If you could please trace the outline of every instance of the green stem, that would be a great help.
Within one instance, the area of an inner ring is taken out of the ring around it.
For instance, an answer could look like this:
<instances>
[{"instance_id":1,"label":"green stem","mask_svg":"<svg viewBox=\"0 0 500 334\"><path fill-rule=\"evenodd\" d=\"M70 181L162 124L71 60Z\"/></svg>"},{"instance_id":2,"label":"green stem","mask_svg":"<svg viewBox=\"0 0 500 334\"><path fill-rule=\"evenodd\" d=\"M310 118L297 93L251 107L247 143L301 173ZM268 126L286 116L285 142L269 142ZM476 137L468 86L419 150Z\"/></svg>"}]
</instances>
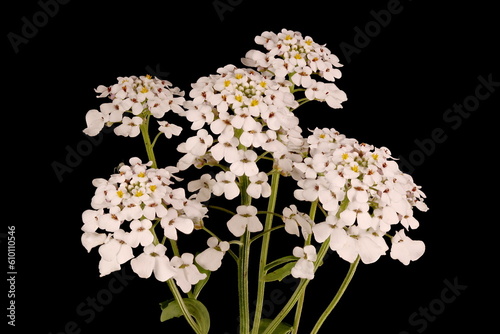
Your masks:
<instances>
[{"instance_id":1,"label":"green stem","mask_svg":"<svg viewBox=\"0 0 500 334\"><path fill-rule=\"evenodd\" d=\"M183 300L182 296L179 291L173 279L169 279L167 282L171 291L181 310L185 318L193 330L198 334L203 334L203 333L196 322L195 322Z\"/></svg>"},{"instance_id":2,"label":"green stem","mask_svg":"<svg viewBox=\"0 0 500 334\"><path fill-rule=\"evenodd\" d=\"M350 266L349 270L346 275L342 284L333 299L322 314L310 334L316 334L326 319L333 310L341 298L347 288L353 277L360 260L359 255L354 262Z\"/></svg>"},{"instance_id":3,"label":"green stem","mask_svg":"<svg viewBox=\"0 0 500 334\"><path fill-rule=\"evenodd\" d=\"M176 256L180 257L180 253L178 248L176 240L169 239L170 241L171 247L174 254L174 256Z\"/></svg>"},{"instance_id":4,"label":"green stem","mask_svg":"<svg viewBox=\"0 0 500 334\"><path fill-rule=\"evenodd\" d=\"M247 229L241 238L242 246L240 246L238 268L238 289L239 301L240 323L240 334L246 334L250 332L249 305L248 271L249 265L250 242L249 241L250 237L250 233Z\"/></svg>"},{"instance_id":5,"label":"green stem","mask_svg":"<svg viewBox=\"0 0 500 334\"><path fill-rule=\"evenodd\" d=\"M161 132L159 132L154 139L151 146L154 147L158 139L163 133Z\"/></svg>"},{"instance_id":6,"label":"green stem","mask_svg":"<svg viewBox=\"0 0 500 334\"><path fill-rule=\"evenodd\" d=\"M305 298L305 288L299 297L295 313L293 329L293 333L297 334L299 326ZM314 221L318 205L318 199L311 203L311 205L309 215L309 216L313 222ZM310 237L306 240L305 245L309 245L311 241L311 236L308 236Z\"/></svg>"},{"instance_id":7,"label":"green stem","mask_svg":"<svg viewBox=\"0 0 500 334\"><path fill-rule=\"evenodd\" d=\"M252 334L257 334L258 332L263 306L265 287L265 282L263 278L265 275L265 267L267 263L267 258L271 233L265 233L262 237L262 243L260 256L258 278L257 295L255 315L254 317ZM271 194L268 201L268 205L264 229L264 231L271 231L272 226L277 197L280 174L278 171L274 171L272 175L271 184Z\"/></svg>"},{"instance_id":8,"label":"green stem","mask_svg":"<svg viewBox=\"0 0 500 334\"><path fill-rule=\"evenodd\" d=\"M220 211L225 212L229 214L234 216L235 214L236 216L236 213L232 211L222 207L213 205L208 205L207 207L211 209L215 209Z\"/></svg>"},{"instance_id":9,"label":"green stem","mask_svg":"<svg viewBox=\"0 0 500 334\"><path fill-rule=\"evenodd\" d=\"M273 334L277 327L283 320L293 308L299 299L301 295L309 283L311 281L306 279L302 279L292 295L281 311L262 333L258 334ZM317 259L314 264L314 271L316 271L319 266L322 262L324 257L329 249L329 237L321 246L319 252L318 250Z\"/></svg>"},{"instance_id":10,"label":"green stem","mask_svg":"<svg viewBox=\"0 0 500 334\"><path fill-rule=\"evenodd\" d=\"M249 289L248 280L250 245L250 232L247 227L245 232L240 239L241 244L239 249L238 264L238 294L239 298L240 334L246 334L250 333ZM243 175L240 179L240 183L241 205L250 205L252 198L248 195L246 190L250 181L247 176Z\"/></svg>"},{"instance_id":11,"label":"green stem","mask_svg":"<svg viewBox=\"0 0 500 334\"><path fill-rule=\"evenodd\" d=\"M153 149L153 145L150 138L149 133L149 122L150 116L148 113L143 120L143 122L140 126L141 133L142 135L146 150L148 158L152 163L151 168L157 168L157 165Z\"/></svg>"},{"instance_id":12,"label":"green stem","mask_svg":"<svg viewBox=\"0 0 500 334\"><path fill-rule=\"evenodd\" d=\"M251 237L250 243L252 243L258 239L259 238L264 236L264 235L269 233L275 230L280 229L285 227L285 225L283 224L281 225L275 226L268 230L266 230L256 235L252 238Z\"/></svg>"}]
</instances>

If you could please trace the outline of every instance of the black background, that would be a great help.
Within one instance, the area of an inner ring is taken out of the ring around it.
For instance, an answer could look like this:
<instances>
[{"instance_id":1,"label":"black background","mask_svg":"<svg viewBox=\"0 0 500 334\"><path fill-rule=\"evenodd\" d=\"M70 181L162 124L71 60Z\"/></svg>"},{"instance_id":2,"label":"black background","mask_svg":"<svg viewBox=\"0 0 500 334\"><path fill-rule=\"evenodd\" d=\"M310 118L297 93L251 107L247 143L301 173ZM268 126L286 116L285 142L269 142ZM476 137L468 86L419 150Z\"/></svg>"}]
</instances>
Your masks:
<instances>
[{"instance_id":1,"label":"black background","mask_svg":"<svg viewBox=\"0 0 500 334\"><path fill-rule=\"evenodd\" d=\"M23 25L43 9L37 1L26 1L5 11L3 101L4 147L4 226L16 225L16 332L29 329L37 333L121 333L190 333L182 318L160 323L158 303L171 297L165 284L136 278L116 282L116 275L99 278L97 250L88 255L80 242L81 212L90 207L94 177L108 177L116 166L134 156L146 157L140 140L106 135L92 146L83 132L85 113L105 102L95 98L94 87L114 84L118 76L156 74L188 92L191 83L227 64L238 65L247 50L257 48L252 39L264 31L297 30L328 46L341 60L343 77L335 83L349 95L342 110L330 110L326 105L310 103L298 112L303 128L331 127L360 141L390 148L394 157L413 158L412 176L428 196L429 212L417 214L421 227L410 236L426 241L427 251L421 259L407 267L387 256L372 265L361 265L346 294L323 328L323 333L443 333L471 327L478 333L494 327L497 289L494 273L497 237L498 142L494 140L500 87L454 129L443 118L446 110L474 95L480 76L500 81L498 66L498 16L489 1L450 2L400 1L400 13L392 15L390 23L373 34L364 46L356 38L356 27L362 30L375 23L372 11L385 10L391 1L300 1L232 1L231 10L217 12L212 1L143 1L128 3L121 1L72 1L52 8L52 16L42 23L16 52L7 37L9 33L22 34ZM212 313L212 333L238 333L235 265L228 256L221 271L215 273L201 297ZM308 289L301 332L307 333L338 287L348 266L335 255L330 257ZM53 167L54 161L65 165L69 150L92 148L59 179ZM289 279L281 285L268 285L276 312L285 296L290 295L295 281ZM447 138L419 156L417 141L428 143L435 128L440 128ZM447 281L467 287L450 303L440 302ZM410 323L409 316L431 306L437 314L427 319L419 315ZM176 156L158 153L160 164L174 164ZM359 49L349 56L339 47L343 42ZM89 300L100 297L104 304L92 312ZM290 245L276 237L277 247L287 253ZM175 142L161 145L165 152L174 152ZM4 311L8 302L6 290L1 292ZM6 258L6 239L2 238L2 257ZM133 273L127 263L124 274ZM107 292L111 282L116 293ZM292 191L284 185L283 195Z\"/></svg>"}]
</instances>

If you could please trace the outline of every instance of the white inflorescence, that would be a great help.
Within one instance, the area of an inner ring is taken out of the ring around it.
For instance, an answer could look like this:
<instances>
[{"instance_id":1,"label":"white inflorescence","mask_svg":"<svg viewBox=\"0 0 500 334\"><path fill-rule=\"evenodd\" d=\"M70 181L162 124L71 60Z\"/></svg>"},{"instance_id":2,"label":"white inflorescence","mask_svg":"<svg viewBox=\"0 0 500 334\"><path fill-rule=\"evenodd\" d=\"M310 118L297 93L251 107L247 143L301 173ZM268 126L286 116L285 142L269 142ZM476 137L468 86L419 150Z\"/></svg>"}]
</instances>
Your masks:
<instances>
[{"instance_id":1,"label":"white inflorescence","mask_svg":"<svg viewBox=\"0 0 500 334\"><path fill-rule=\"evenodd\" d=\"M313 279L317 253L311 242L329 242L329 247L343 259L352 263L359 256L363 263L373 263L389 251L391 257L406 265L422 256L425 250L424 242L410 239L405 233L420 226L413 214L413 207L426 212L425 196L410 175L403 173L387 148L378 148L347 137L330 128L316 128L305 138L294 110L305 102L314 101L326 102L331 108L340 108L347 97L333 82L341 76L339 59L324 46L297 32L284 29L280 33L264 32L254 40L267 51L250 50L242 61L248 68L241 68L231 65L219 68L216 74L200 78L193 85L186 101L182 92L167 81L147 76L118 78L118 83L111 86L99 86L96 90L101 98L108 97L112 102L102 104L99 110L91 110L86 114L87 127L83 132L94 137L106 126L117 124L114 131L117 135L135 137L146 129L150 116L161 119L170 111L186 118L195 134L177 146L177 150L184 154L174 167L152 168L152 162L143 163L137 158L130 159L130 165L123 165L108 179L95 179L92 184L97 188L91 202L92 209L83 213L82 242L87 251L99 246L101 275L106 275L130 260L133 271L144 278L154 275L160 282L173 278L185 293L190 291L192 285L205 278L196 265L211 271L217 270L230 244L212 235L206 244L210 247L197 255L175 251L175 256L167 258L165 240L176 241L180 234L189 234L196 228L202 228L208 210L204 203L214 196L224 196L229 201L241 195L256 199L270 197L273 190L269 182L269 165L260 164L261 159L272 160L271 170L292 178L296 187L293 193L296 200L318 204L324 217L319 223L292 204L282 209L285 232L305 240L303 247L294 247L292 253L298 259L290 274L295 277ZM248 202L237 207L235 213L228 209L222 209L233 214L224 225L228 234L239 238L247 232L262 232L264 228L258 216L259 210ZM183 188L172 188L174 182L181 180L173 174L193 166L201 168L207 165L221 169L214 173L206 173L187 183L188 197ZM180 135L182 128L164 120L158 120L159 131L169 138ZM154 231L157 225L163 229L163 242L159 241ZM142 246L142 254L134 254Z\"/></svg>"}]
</instances>

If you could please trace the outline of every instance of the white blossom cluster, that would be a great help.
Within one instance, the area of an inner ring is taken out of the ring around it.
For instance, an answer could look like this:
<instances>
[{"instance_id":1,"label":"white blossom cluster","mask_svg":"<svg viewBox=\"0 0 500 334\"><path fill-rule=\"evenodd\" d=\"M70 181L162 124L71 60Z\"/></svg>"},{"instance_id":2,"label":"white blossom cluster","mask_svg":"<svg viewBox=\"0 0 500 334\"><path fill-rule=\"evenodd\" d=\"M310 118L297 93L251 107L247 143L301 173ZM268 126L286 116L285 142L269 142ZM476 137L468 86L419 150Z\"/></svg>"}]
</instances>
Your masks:
<instances>
[{"instance_id":1,"label":"white blossom cluster","mask_svg":"<svg viewBox=\"0 0 500 334\"><path fill-rule=\"evenodd\" d=\"M317 223L293 204L284 208L281 215L286 233L305 238L304 247L294 247L292 253L298 260L291 271L293 277L312 279L317 256L312 237L318 243L329 241L329 247L343 259L352 263L359 256L363 263L373 263L390 250L390 256L406 265L422 256L425 250L424 242L410 239L405 233L420 226L413 214L413 207L426 212L425 195L409 175L402 172L386 147L377 148L340 134L335 129L315 128L308 137L304 137L294 110L306 101L323 101L333 108L341 108L347 96L332 82L341 77L339 60L327 48L296 32L284 29L279 33L265 32L254 40L268 51L250 50L242 60L243 64L254 68L240 68L230 65L217 69L217 74L199 78L193 85L187 100L178 88L172 88L170 82L147 76L118 78L118 83L109 87L100 86L95 90L103 97L109 97L112 102L102 104L100 109L87 112L85 133L95 137L105 125L119 124L114 130L117 135L134 137L148 128L139 128L152 116L160 120L169 110L186 118L196 134L188 138L176 148L183 154L175 167L151 168L152 164L133 158L108 179L93 180L96 191L91 203L92 209L83 213L82 242L87 251L98 246L101 257L99 269L101 275L108 275L130 260L133 271L145 279L153 274L160 282L173 278L183 292L207 276L200 272L197 265L209 271L217 270L225 253L229 250L229 243L212 236L207 241L208 248L196 256L188 252L169 258L166 254L165 240L178 240L178 232L189 235L196 227L202 227L208 211L203 203L215 196L223 196L228 200L245 195L255 199L269 197L272 191L267 171L262 169L261 159L272 160L272 169L292 178L297 186L294 195L296 200L317 203L324 214L324 221ZM238 205L235 211L222 209L233 214L224 225L233 236L240 237L247 232L261 232L264 227L258 216L258 208L252 205ZM210 166L220 168L216 173L206 173L187 183L188 196L183 188L172 187L179 178L173 174L192 167ZM158 121L159 129L168 138L180 134L181 128L166 121ZM158 224L163 230L163 241L159 241L155 228ZM296 95L299 91L304 97L299 100Z\"/></svg>"},{"instance_id":2,"label":"white blossom cluster","mask_svg":"<svg viewBox=\"0 0 500 334\"><path fill-rule=\"evenodd\" d=\"M178 88L171 88L172 84L165 80L161 80L148 75L138 77L134 76L118 78L118 83L110 86L99 85L95 90L100 98L109 97L113 102L101 104L100 110L93 109L87 112L86 117L87 128L82 132L90 136L95 136L102 130L104 126L111 126L116 123L120 123L114 130L116 135L128 137L135 137L139 135L140 131L139 127L150 114L154 117L160 119L169 111L179 114L183 114L182 104L186 101L183 96L185 94ZM163 121L159 121L160 126L159 130L164 133L169 138L173 135L179 135L181 131L181 127Z\"/></svg>"},{"instance_id":3,"label":"white blossom cluster","mask_svg":"<svg viewBox=\"0 0 500 334\"><path fill-rule=\"evenodd\" d=\"M425 212L428 208L424 202L425 195L413 181L411 176L400 171L396 162L391 158L388 148L379 148L347 138L333 129L322 129L316 128L307 139L309 154L303 161L293 164L300 171L298 181L299 189L295 190L294 195L298 200L313 202L317 200L327 213L325 221L317 224L304 218L305 214L299 214L296 209L284 211L284 223L291 226L287 230L299 235L298 227L302 227L302 233L305 238L312 233L317 241L321 243L330 238L330 248L338 253L340 257L352 263L359 254L363 263L374 263L390 249L383 237L394 227L401 223L403 229L398 230L391 243L391 257L406 264L419 258L425 250L424 242L412 240L405 235L405 230L415 229L420 225L413 215L413 207Z\"/></svg>"},{"instance_id":4,"label":"white blossom cluster","mask_svg":"<svg viewBox=\"0 0 500 334\"><path fill-rule=\"evenodd\" d=\"M92 182L96 190L91 202L92 209L87 210L82 214L83 224L82 243L89 253L96 246L100 255L99 269L101 277L120 269L122 264L130 260L133 271L143 278L149 278L153 272L157 280L164 281L173 278L184 292L190 291L192 285L206 277L194 264L194 254L188 253L168 258L165 253L167 249L162 243L155 242L155 236L152 231L153 225L160 224L165 238L177 241L179 232L190 234L206 215L207 210L199 201L187 198L183 188L172 188L173 183L179 180L173 173L178 171L174 167L158 169L150 167L151 163L143 164L139 158L132 158L129 165L122 165L119 169L119 173L111 175L110 180L96 179ZM198 255L197 263L208 269L214 269L228 248L228 244L209 239L209 248ZM133 251L142 245L142 253L136 256Z\"/></svg>"},{"instance_id":5,"label":"white blossom cluster","mask_svg":"<svg viewBox=\"0 0 500 334\"><path fill-rule=\"evenodd\" d=\"M255 164L257 157L255 150L260 148L278 157L289 152L288 146L301 139L298 119L291 110L299 106L289 87L291 83L279 83L269 77L264 76L255 70L237 68L231 64L217 70L218 74L207 77L202 77L195 83L189 95L193 99L186 102L186 117L192 124L191 128L198 131L196 135L188 139L178 147L179 151L186 154L180 160L178 166L182 171L192 165L202 165L207 162L219 163L223 160L230 165L231 172L238 176L246 175L253 176L258 174L258 169ZM206 125L208 129L202 128Z\"/></svg>"},{"instance_id":6,"label":"white blossom cluster","mask_svg":"<svg viewBox=\"0 0 500 334\"><path fill-rule=\"evenodd\" d=\"M341 73L338 67L342 67L337 56L333 54L326 46L317 43L309 36L303 37L300 32L283 29L280 33L276 33L267 31L256 37L255 42L267 49L266 53L256 50L250 50L242 60L243 64L250 67L257 67L259 71L265 74L269 73L275 76L276 81L284 81L288 76L293 84L305 88L306 97L311 100L325 101L331 108L342 108L341 103L347 100L347 95L332 82L341 77ZM315 74L328 82L327 83L313 79Z\"/></svg>"}]
</instances>

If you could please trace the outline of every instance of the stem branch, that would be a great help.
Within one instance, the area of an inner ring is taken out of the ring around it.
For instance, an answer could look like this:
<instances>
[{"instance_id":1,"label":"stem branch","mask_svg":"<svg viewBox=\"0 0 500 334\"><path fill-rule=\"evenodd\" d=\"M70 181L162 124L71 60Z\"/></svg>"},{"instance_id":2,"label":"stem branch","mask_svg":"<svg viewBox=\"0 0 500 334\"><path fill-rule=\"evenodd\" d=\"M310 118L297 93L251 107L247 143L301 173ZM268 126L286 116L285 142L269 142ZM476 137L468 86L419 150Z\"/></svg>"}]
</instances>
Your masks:
<instances>
[{"instance_id":1,"label":"stem branch","mask_svg":"<svg viewBox=\"0 0 500 334\"><path fill-rule=\"evenodd\" d=\"M258 334L258 331L261 319L261 315L263 306L265 287L265 282L263 278L265 274L265 267L267 263L267 258L270 239L270 233L264 233L262 236L262 243L260 256L258 278L257 295L255 315L254 318L252 334ZM272 175L271 186L271 194L269 198L264 229L264 231L271 231L272 226L277 197L280 173L278 171L274 171Z\"/></svg>"},{"instance_id":2,"label":"stem branch","mask_svg":"<svg viewBox=\"0 0 500 334\"><path fill-rule=\"evenodd\" d=\"M322 314L310 334L316 334L326 319L333 310L341 298L347 288L353 277L360 260L359 255L354 262L350 266L349 270L346 275L339 289L333 299Z\"/></svg>"}]
</instances>

